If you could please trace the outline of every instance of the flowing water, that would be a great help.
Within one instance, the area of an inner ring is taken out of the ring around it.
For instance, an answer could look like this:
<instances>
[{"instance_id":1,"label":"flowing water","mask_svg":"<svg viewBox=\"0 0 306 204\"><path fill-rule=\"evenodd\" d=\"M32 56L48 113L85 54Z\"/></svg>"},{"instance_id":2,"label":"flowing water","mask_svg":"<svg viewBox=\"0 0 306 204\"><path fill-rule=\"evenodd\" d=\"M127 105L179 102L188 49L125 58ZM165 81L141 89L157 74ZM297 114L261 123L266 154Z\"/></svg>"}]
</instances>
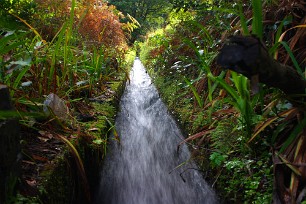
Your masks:
<instances>
[{"instance_id":1,"label":"flowing water","mask_svg":"<svg viewBox=\"0 0 306 204\"><path fill-rule=\"evenodd\" d=\"M141 63L139 59L136 59L130 75L130 83L128 83L120 105L121 110L116 120L116 129L120 138L120 142L113 139L110 146L110 150L104 164L104 167L101 173L101 180L95 203L116 204L209 204L218 203L214 193L205 182L193 162L187 162L190 156L188 149L183 145L177 152L177 147L183 138L175 122L167 112L167 109L159 97L158 93Z\"/></svg>"}]
</instances>

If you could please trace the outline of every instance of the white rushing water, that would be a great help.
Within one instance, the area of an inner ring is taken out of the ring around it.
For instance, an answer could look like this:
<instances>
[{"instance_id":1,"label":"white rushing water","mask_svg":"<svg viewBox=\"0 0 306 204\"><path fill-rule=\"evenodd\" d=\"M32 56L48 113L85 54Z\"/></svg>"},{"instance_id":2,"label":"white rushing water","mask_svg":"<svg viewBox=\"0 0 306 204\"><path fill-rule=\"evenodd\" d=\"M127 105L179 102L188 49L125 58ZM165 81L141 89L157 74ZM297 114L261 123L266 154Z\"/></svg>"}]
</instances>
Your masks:
<instances>
[{"instance_id":1,"label":"white rushing water","mask_svg":"<svg viewBox=\"0 0 306 204\"><path fill-rule=\"evenodd\" d=\"M95 203L116 204L210 204L218 203L214 193L208 186L195 166L192 162L186 162L189 164L180 165L189 160L190 154L186 146L182 146L177 153L177 146L182 140L183 136L171 116L167 113L167 109L159 97L158 93L145 70L139 59L136 59L130 75L130 83L128 83L120 104L121 109L116 121L116 129L120 138L120 142L116 141L112 139L107 157L104 162L99 189L96 195Z\"/></svg>"}]
</instances>

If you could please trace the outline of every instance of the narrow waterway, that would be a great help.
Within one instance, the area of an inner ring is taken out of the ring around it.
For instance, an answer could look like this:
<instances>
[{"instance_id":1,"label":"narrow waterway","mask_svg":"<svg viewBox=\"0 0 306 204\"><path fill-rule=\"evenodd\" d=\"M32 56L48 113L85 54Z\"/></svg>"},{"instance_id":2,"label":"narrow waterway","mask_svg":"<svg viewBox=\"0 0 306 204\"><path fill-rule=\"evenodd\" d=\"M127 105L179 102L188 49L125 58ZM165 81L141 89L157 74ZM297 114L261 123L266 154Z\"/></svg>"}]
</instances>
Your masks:
<instances>
[{"instance_id":1,"label":"narrow waterway","mask_svg":"<svg viewBox=\"0 0 306 204\"><path fill-rule=\"evenodd\" d=\"M189 161L190 154L186 146L182 146L177 153L177 146L181 142L183 137L175 122L167 112L167 108L160 99L157 91L150 79L139 59L136 59L130 74L130 83L128 83L120 104L121 109L116 121L116 129L119 135L120 141L113 138L110 146L108 155L105 160L104 167L101 173L101 179L99 189L96 195L95 203L114 204L211 204L217 203L215 194L209 187L203 179L193 162Z\"/></svg>"}]
</instances>

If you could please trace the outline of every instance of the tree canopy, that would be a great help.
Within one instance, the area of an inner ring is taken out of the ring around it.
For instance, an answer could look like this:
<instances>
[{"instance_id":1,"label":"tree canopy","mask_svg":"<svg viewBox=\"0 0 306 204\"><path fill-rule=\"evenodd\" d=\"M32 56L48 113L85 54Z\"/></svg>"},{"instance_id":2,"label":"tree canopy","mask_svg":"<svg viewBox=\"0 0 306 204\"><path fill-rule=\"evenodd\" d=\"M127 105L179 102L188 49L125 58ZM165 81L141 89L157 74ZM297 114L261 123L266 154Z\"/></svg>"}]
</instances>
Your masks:
<instances>
[{"instance_id":1,"label":"tree canopy","mask_svg":"<svg viewBox=\"0 0 306 204\"><path fill-rule=\"evenodd\" d=\"M125 1L117 0L110 0L109 3L116 6L119 11L126 15L128 14L132 16L139 22L141 26L140 28L135 30L132 36L132 37L131 41L134 42L140 35L144 35L150 28L156 28L162 25L165 21L167 17L169 12L168 11L172 8L170 2L167 0L129 0Z\"/></svg>"}]
</instances>

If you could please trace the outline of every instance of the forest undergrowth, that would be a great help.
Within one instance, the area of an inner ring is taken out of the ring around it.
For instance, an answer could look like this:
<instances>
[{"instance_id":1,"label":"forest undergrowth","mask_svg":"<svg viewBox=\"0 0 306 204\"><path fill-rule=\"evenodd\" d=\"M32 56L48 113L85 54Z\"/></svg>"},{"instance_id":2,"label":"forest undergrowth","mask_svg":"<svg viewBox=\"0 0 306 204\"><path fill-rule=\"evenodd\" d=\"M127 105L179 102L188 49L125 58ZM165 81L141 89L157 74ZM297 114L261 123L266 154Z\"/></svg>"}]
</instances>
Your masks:
<instances>
[{"instance_id":1,"label":"forest undergrowth","mask_svg":"<svg viewBox=\"0 0 306 204\"><path fill-rule=\"evenodd\" d=\"M95 162L99 163L106 153L109 132L118 136L114 127L114 120L120 89L128 77L128 70L137 52L159 90L164 101L188 134L181 144L186 143L192 151L192 156L197 162L206 179L217 192L223 203L306 203L305 177L306 173L305 106L305 93L295 96L288 95L276 88L257 83L240 74L221 67L216 61L220 51L230 36L253 36L260 41L272 59L289 66L305 80L306 51L305 42L306 12L304 0L279 0L267 1L249 0L235 1L177 0L161 1L145 0L109 1L11 0L0 2L0 88L8 87L14 111L0 110L0 121L17 120L20 127L21 163L22 171L20 179L13 177L4 183L5 192L0 191L0 202L17 203L74 203L75 199L89 204L92 180L98 180L87 175L97 175L98 168L86 173ZM53 184L45 188L42 174L53 178ZM59 169L55 175L49 169ZM144 8L139 10L135 4ZM82 198L74 196L83 194ZM67 162L69 157L73 162ZM59 105L52 105L52 101Z\"/></svg>"},{"instance_id":2,"label":"forest undergrowth","mask_svg":"<svg viewBox=\"0 0 306 204\"><path fill-rule=\"evenodd\" d=\"M128 76L127 72L135 57L135 52L128 49L128 40L132 32L138 25L137 21L130 16L125 16L113 6L103 2L89 1L66 1L15 0L1 2L0 8L0 85L9 89L10 96L14 111L1 110L0 120L18 120L20 128L20 146L22 158L20 162L20 178L6 179L3 184L5 192L1 192L0 203L71 203L77 202L90 203L92 183L98 180L92 176L99 175L98 168L92 170L90 165L101 163L102 159L105 155L108 142L108 136L111 132L115 135L114 120L116 113L116 105L120 99L120 93ZM121 19L125 19L125 23L121 23ZM11 161L4 161L0 162L8 163Z\"/></svg>"},{"instance_id":3,"label":"forest undergrowth","mask_svg":"<svg viewBox=\"0 0 306 204\"><path fill-rule=\"evenodd\" d=\"M192 151L192 156L198 163L200 169L207 173L205 177L217 192L224 203L304 203L306 199L304 191L306 170L304 165L305 159L305 103L303 97L293 102L291 96L286 95L278 89L259 83L259 91L253 91L249 81L245 76L218 66L215 60L219 52L228 37L235 35L255 36L266 46L270 56L281 63L291 66L305 79L306 52L305 45L306 34L305 1L256 1L217 1L213 3L197 1L193 4L186 1L175 1L176 8L169 16L168 23L165 27L151 32L146 35L146 41L138 44L141 48L140 55L142 61L148 70L160 92L163 99L188 134L182 143L186 143Z\"/></svg>"}]
</instances>

